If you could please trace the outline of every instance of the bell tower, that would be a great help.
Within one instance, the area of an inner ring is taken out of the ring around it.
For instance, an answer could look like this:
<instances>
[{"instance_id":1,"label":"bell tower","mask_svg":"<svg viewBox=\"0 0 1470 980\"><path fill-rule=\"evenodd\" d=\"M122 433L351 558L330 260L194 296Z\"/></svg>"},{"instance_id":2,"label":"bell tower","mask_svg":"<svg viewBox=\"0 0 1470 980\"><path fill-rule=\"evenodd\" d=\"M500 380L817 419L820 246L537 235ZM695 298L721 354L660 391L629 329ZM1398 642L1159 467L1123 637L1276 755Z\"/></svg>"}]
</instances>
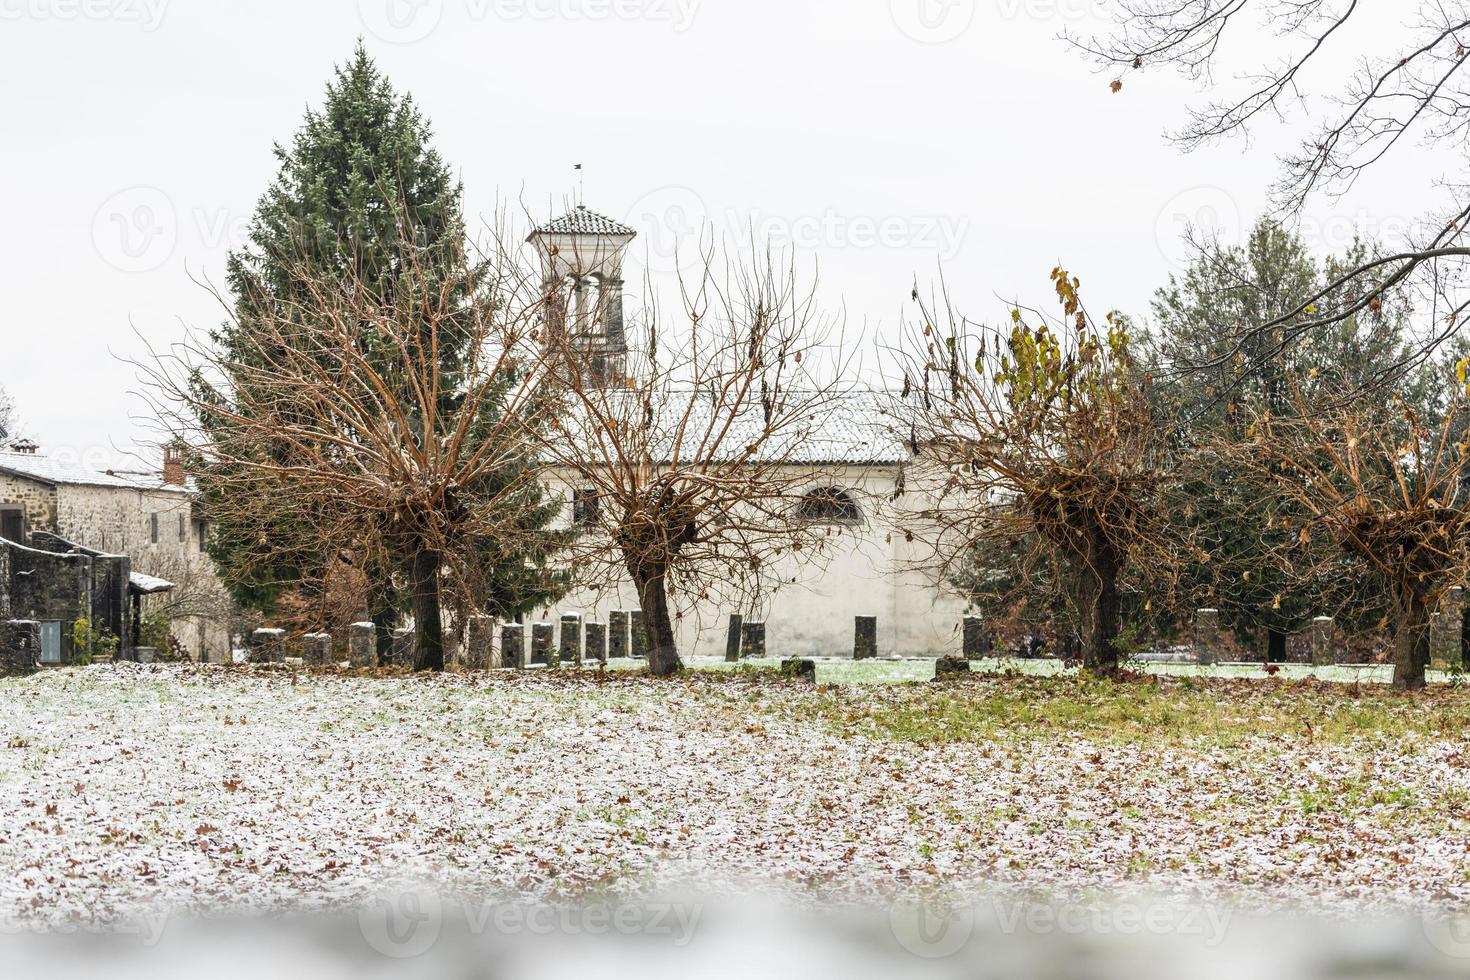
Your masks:
<instances>
[{"instance_id":1,"label":"bell tower","mask_svg":"<svg viewBox=\"0 0 1470 980\"><path fill-rule=\"evenodd\" d=\"M574 210L536 229L528 239L540 255L547 305L546 317L549 328L570 337L578 350L583 352L596 376L612 381L625 375L627 348L625 330L622 267L624 254L637 232L580 204Z\"/></svg>"}]
</instances>

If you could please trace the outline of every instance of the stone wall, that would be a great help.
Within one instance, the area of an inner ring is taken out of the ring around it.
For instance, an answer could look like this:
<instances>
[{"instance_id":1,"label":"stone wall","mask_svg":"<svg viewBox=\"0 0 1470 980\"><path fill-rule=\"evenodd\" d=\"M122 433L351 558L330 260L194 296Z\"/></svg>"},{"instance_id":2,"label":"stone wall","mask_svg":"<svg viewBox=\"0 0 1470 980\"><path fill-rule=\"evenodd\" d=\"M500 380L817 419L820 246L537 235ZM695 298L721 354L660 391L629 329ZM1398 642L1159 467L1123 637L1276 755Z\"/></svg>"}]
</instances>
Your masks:
<instances>
[{"instance_id":1,"label":"stone wall","mask_svg":"<svg viewBox=\"0 0 1470 980\"><path fill-rule=\"evenodd\" d=\"M86 554L61 554L29 548L6 541L0 541L0 599L0 619L61 623L63 663L71 659L71 629L78 619L92 617L94 560Z\"/></svg>"},{"instance_id":2,"label":"stone wall","mask_svg":"<svg viewBox=\"0 0 1470 980\"><path fill-rule=\"evenodd\" d=\"M36 530L54 531L56 526L57 498L55 488L45 484L0 473L0 505L19 505L25 516L26 534ZM29 543L21 540L20 545Z\"/></svg>"}]
</instances>

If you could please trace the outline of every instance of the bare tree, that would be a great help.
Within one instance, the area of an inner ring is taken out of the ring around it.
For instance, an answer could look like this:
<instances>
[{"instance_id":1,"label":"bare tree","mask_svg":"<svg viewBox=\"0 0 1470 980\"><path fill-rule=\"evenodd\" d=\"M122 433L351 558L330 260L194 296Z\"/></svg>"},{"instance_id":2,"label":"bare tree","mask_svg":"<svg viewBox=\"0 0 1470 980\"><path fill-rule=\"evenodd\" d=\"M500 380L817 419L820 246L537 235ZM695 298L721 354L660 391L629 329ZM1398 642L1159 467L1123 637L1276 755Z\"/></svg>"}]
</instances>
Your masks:
<instances>
[{"instance_id":1,"label":"bare tree","mask_svg":"<svg viewBox=\"0 0 1470 980\"><path fill-rule=\"evenodd\" d=\"M475 564L461 560L478 542L512 532L498 498L519 488L485 478L528 450L524 430L538 414L543 350L533 341L540 314L539 284L514 253L473 260L461 253L452 275L445 275L442 257L421 268L411 241L403 244L406 263L390 295L380 295L366 279L316 277L305 264L291 271L303 286L300 299L281 300L248 331L239 332L233 357L208 337L194 336L141 364L148 396L172 435L191 444L201 482L209 486L205 517L227 508L232 524L253 529L260 547L250 560L267 563L294 550L330 554L360 569L405 569L418 639L418 669L444 667L442 600L447 576L460 593L475 588ZM451 344L460 352L451 380L441 353Z\"/></svg>"},{"instance_id":2,"label":"bare tree","mask_svg":"<svg viewBox=\"0 0 1470 980\"><path fill-rule=\"evenodd\" d=\"M15 437L18 433L19 421L14 400L4 388L0 388L0 440L6 440ZM5 446L0 446L1 450Z\"/></svg>"},{"instance_id":3,"label":"bare tree","mask_svg":"<svg viewBox=\"0 0 1470 980\"><path fill-rule=\"evenodd\" d=\"M1431 421L1397 395L1391 402L1398 418L1385 423L1383 406L1347 405L1323 410L1302 398L1288 418L1260 417L1249 440L1232 448L1280 491L1284 512L1301 517L1282 516L1291 543L1279 549L1278 560L1299 579L1314 575L1310 546L1315 535L1327 535L1345 554L1375 572L1391 593L1396 618L1394 684L1397 688L1422 688L1429 659L1429 625L1432 612L1449 589L1465 582L1470 509L1465 506L1466 481L1470 476L1470 446L1465 442L1470 405L1464 388L1453 393L1441 419Z\"/></svg>"},{"instance_id":4,"label":"bare tree","mask_svg":"<svg viewBox=\"0 0 1470 980\"><path fill-rule=\"evenodd\" d=\"M896 352L906 380L894 423L908 437L916 461L904 492L920 498L906 507L903 525L918 545L918 562L954 582L978 553L1011 555L1010 574L996 578L1018 601L1041 580L1069 600L1082 622L1084 667L1097 674L1115 674L1119 665L1120 589L1127 575L1167 576L1174 565L1177 545L1161 517L1158 499L1169 483L1166 437L1151 411L1144 375L1133 359L1127 320L1112 312L1099 324L1086 313L1078 293L1079 281L1058 268L1051 274L1063 312L1060 320L1015 308L1008 329L985 328L944 311L943 323L921 302L921 317Z\"/></svg>"},{"instance_id":5,"label":"bare tree","mask_svg":"<svg viewBox=\"0 0 1470 980\"><path fill-rule=\"evenodd\" d=\"M778 270L770 255L717 275L707 254L703 274L681 284L681 318L668 325L653 307L646 311L644 343L632 353L625 377L609 376L601 362L591 357L575 330L554 331L550 337L564 402L541 431L542 458L574 486L577 516L585 531L570 548L571 564L582 582L601 588L626 576L635 586L645 618L651 672L671 675L683 666L674 633L674 617L701 600L717 597L744 605L777 586L773 563L784 554L817 552L830 530L804 518L798 505L818 474L807 453L840 400L841 352L835 324L820 319L811 296L791 273Z\"/></svg>"},{"instance_id":6,"label":"bare tree","mask_svg":"<svg viewBox=\"0 0 1470 980\"><path fill-rule=\"evenodd\" d=\"M1119 29L1110 37L1072 38L1073 42L1113 77L1113 90L1122 91L1126 76L1166 66L1221 93L1193 107L1174 139L1187 150L1231 136L1249 137L1263 124L1301 118L1306 128L1294 150L1284 156L1274 196L1285 218L1300 212L1312 195L1341 196L1371 167L1416 142L1463 161L1470 121L1470 87L1461 72L1466 62L1470 9L1461 1L1425 0L1403 5L1411 17L1396 38L1390 24L1372 30L1366 18L1386 12L1358 0L1121 0L1114 7ZM1292 302L1284 314L1251 327L1250 335L1219 356L1218 366L1245 359L1240 378L1276 359L1285 347L1327 325L1376 312L1398 292L1412 285L1423 297L1421 312L1433 326L1417 350L1421 354L1457 329L1470 297L1463 288L1470 203L1462 187L1446 186L1446 203L1426 220L1426 230L1365 259ZM1216 69L1237 50L1254 59L1262 33L1271 34L1285 56L1254 71L1237 74L1233 83L1216 83ZM1314 88L1334 57L1356 65L1323 93Z\"/></svg>"}]
</instances>

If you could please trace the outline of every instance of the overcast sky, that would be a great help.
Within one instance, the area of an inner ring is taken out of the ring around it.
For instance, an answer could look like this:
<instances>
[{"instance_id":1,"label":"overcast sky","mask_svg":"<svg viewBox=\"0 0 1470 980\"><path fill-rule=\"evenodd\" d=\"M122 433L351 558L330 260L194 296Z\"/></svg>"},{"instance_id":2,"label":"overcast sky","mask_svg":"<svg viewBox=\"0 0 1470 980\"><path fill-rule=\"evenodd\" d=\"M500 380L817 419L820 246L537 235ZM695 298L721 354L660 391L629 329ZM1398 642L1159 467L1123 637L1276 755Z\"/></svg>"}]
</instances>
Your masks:
<instances>
[{"instance_id":1,"label":"overcast sky","mask_svg":"<svg viewBox=\"0 0 1470 980\"><path fill-rule=\"evenodd\" d=\"M0 382L18 400L27 431L53 452L76 452L101 462L147 436L132 366L145 338L160 345L223 316L191 276L219 281L228 249L240 245L253 205L274 174L272 142L288 141L360 34L397 88L411 92L432 121L439 149L462 176L472 225L503 204L549 218L578 194L573 164L584 163L585 204L639 228L633 263L667 280L678 235L703 226L724 235L770 237L820 268L821 298L870 338L894 329L915 279L927 285L941 270L971 316L1003 316L1002 296L1046 301L1049 269L1059 261L1082 278L1089 305L1140 314L1181 257L1178 237L1187 222L1215 224L1234 239L1263 207L1283 133L1184 155L1162 137L1199 88L1165 76L1140 77L1118 95L1056 36L1103 26L1106 2L1075 0L266 0L0 0L0 74L5 122L0 169L5 206L0 265L4 298ZM1342 248L1356 226L1390 236L1431 201L1425 161L1384 167L1344 201L1318 203L1304 230L1319 249Z\"/></svg>"}]
</instances>

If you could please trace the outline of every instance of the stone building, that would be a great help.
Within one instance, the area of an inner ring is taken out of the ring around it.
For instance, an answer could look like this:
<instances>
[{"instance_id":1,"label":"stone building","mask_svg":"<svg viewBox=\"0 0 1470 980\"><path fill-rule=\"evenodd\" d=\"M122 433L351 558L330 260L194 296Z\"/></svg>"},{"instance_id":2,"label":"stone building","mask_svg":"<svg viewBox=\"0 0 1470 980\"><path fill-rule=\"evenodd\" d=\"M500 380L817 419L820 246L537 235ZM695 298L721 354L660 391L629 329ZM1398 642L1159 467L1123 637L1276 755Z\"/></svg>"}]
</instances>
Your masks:
<instances>
[{"instance_id":1,"label":"stone building","mask_svg":"<svg viewBox=\"0 0 1470 980\"><path fill-rule=\"evenodd\" d=\"M902 506L913 494L893 499L911 459L907 446L893 434L884 412L884 393L859 391L842 396L801 446L783 457L809 488L798 505L810 520L830 527L826 547L815 557L783 556L771 576L782 583L780 589L744 604L726 597L711 598L685 610L675 624L681 650L698 655L723 655L729 614L766 622L767 651L780 656L852 655L855 616L878 617L877 652L881 655L936 656L958 652L966 601L916 566L914 548L902 529ZM634 237L633 230L580 206L571 213L542 226L530 239L542 256L544 278L550 295L560 297L568 328L589 357L604 365L612 384L624 369L628 351L622 276L624 253ZM613 609L636 609L639 603L630 580L626 579L574 593L545 614L580 610L585 621L603 621ZM549 489L565 502L564 522L575 523L578 509L596 505L591 489L577 486L573 475L558 472L549 481Z\"/></svg>"},{"instance_id":2,"label":"stone building","mask_svg":"<svg viewBox=\"0 0 1470 980\"><path fill-rule=\"evenodd\" d=\"M205 550L209 528L193 514L193 497L178 454L168 453L162 472L98 471L66 457L49 455L24 441L0 452L0 619L32 619L42 623L42 663L69 663L76 657L71 634L76 621L84 618L118 638L125 656L137 640L141 617L155 611L169 619L171 631L194 658L225 662L230 652L223 593Z\"/></svg>"}]
</instances>

